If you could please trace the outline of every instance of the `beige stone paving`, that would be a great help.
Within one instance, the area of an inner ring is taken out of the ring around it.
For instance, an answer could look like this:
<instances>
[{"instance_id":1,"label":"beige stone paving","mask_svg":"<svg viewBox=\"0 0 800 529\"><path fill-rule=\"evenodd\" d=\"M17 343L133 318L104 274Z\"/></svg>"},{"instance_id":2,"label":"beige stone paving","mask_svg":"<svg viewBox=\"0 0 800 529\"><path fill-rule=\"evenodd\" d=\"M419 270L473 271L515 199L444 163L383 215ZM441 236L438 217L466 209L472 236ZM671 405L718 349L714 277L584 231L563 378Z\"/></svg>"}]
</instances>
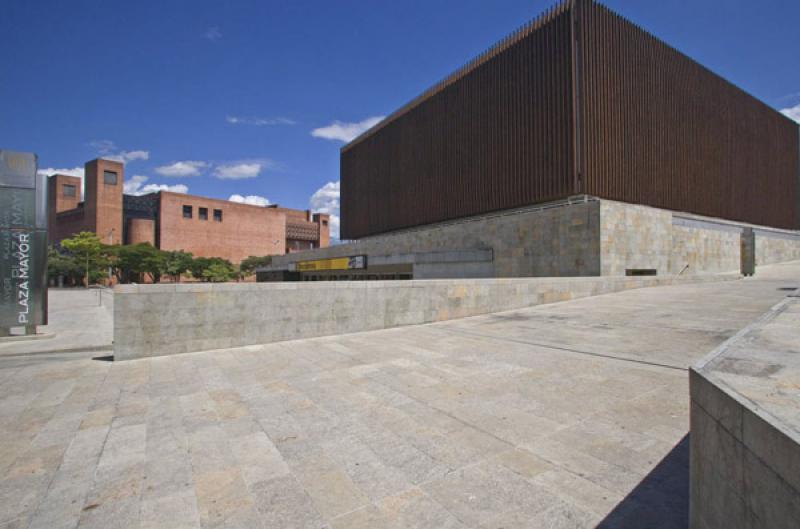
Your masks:
<instances>
[{"instance_id":1,"label":"beige stone paving","mask_svg":"<svg viewBox=\"0 0 800 529\"><path fill-rule=\"evenodd\" d=\"M800 265L777 267L753 280L641 290L439 324L119 363L92 360L88 353L0 357L0 528L316 528L474 528L685 527L686 481L684 439L688 425L687 366L786 295L779 287L800 286Z\"/></svg>"},{"instance_id":2,"label":"beige stone paving","mask_svg":"<svg viewBox=\"0 0 800 529\"><path fill-rule=\"evenodd\" d=\"M109 351L104 354L111 354L113 337L113 323L112 308L109 304L112 297L108 290L95 288L72 288L64 289L52 288L48 293L49 325L38 326L39 339L8 342L0 339L0 357L6 358L38 352L65 351Z\"/></svg>"}]
</instances>

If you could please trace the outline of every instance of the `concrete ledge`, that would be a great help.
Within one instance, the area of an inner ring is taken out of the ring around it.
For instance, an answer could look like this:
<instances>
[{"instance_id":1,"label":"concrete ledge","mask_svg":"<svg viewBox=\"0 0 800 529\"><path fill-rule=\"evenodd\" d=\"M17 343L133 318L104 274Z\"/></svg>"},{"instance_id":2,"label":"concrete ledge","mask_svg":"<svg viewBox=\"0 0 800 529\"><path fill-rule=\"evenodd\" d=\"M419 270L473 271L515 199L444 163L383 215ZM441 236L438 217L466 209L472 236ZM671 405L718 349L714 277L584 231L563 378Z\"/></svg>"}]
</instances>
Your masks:
<instances>
[{"instance_id":1,"label":"concrete ledge","mask_svg":"<svg viewBox=\"0 0 800 529\"><path fill-rule=\"evenodd\" d=\"M126 285L116 287L114 298L114 341L115 359L124 360L348 333L435 322L515 309L649 286L738 279L738 273L716 276L612 278L608 277L387 281L332 282Z\"/></svg>"},{"instance_id":2,"label":"concrete ledge","mask_svg":"<svg viewBox=\"0 0 800 529\"><path fill-rule=\"evenodd\" d=\"M800 520L800 298L788 297L758 320L735 335L690 370L691 418L691 455L690 528L695 529L736 528L797 528Z\"/></svg>"},{"instance_id":3,"label":"concrete ledge","mask_svg":"<svg viewBox=\"0 0 800 529\"><path fill-rule=\"evenodd\" d=\"M37 332L36 334L26 335L18 335L4 336L0 337L0 345L8 343L22 342L29 341L47 339L51 339L55 337L55 333L49 332Z\"/></svg>"}]
</instances>

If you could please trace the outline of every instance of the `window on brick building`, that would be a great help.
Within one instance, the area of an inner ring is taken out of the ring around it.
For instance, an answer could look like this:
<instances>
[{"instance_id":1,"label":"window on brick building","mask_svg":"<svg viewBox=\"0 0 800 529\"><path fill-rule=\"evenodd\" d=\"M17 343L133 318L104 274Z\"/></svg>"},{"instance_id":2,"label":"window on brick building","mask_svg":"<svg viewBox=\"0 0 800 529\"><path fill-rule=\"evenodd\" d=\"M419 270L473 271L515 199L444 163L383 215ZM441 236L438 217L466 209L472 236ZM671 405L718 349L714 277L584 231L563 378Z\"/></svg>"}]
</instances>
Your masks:
<instances>
[{"instance_id":1,"label":"window on brick building","mask_svg":"<svg viewBox=\"0 0 800 529\"><path fill-rule=\"evenodd\" d=\"M62 187L62 193L64 197L69 197L71 198L76 196L76 186L71 184L64 184Z\"/></svg>"},{"instance_id":2,"label":"window on brick building","mask_svg":"<svg viewBox=\"0 0 800 529\"><path fill-rule=\"evenodd\" d=\"M110 185L117 185L117 173L113 171L104 171L104 183Z\"/></svg>"},{"instance_id":3,"label":"window on brick building","mask_svg":"<svg viewBox=\"0 0 800 529\"><path fill-rule=\"evenodd\" d=\"M323 226L328 226L328 222L327 220L323 220L322 222Z\"/></svg>"},{"instance_id":4,"label":"window on brick building","mask_svg":"<svg viewBox=\"0 0 800 529\"><path fill-rule=\"evenodd\" d=\"M199 207L201 208L198 208L198 218L201 220L208 220L208 209L203 207Z\"/></svg>"},{"instance_id":5,"label":"window on brick building","mask_svg":"<svg viewBox=\"0 0 800 529\"><path fill-rule=\"evenodd\" d=\"M192 206L190 205L183 205L183 218L186 218L191 219L192 217Z\"/></svg>"},{"instance_id":6,"label":"window on brick building","mask_svg":"<svg viewBox=\"0 0 800 529\"><path fill-rule=\"evenodd\" d=\"M218 209L214 209L213 212L213 217L214 221L221 222L222 220L222 210Z\"/></svg>"}]
</instances>

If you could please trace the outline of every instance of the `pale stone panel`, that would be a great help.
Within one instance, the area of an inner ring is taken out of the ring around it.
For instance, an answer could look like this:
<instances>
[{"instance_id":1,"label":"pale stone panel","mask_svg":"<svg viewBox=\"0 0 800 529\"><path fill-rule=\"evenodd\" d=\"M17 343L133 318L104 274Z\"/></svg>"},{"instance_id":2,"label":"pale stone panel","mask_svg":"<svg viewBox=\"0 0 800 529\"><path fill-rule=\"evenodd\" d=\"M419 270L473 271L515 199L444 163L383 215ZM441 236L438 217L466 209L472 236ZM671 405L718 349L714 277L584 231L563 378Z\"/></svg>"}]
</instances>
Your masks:
<instances>
[{"instance_id":1,"label":"pale stone panel","mask_svg":"<svg viewBox=\"0 0 800 529\"><path fill-rule=\"evenodd\" d=\"M602 276L624 276L627 269L655 269L659 275L668 274L672 241L672 212L645 206L633 205L603 200L600 208L601 264Z\"/></svg>"},{"instance_id":2,"label":"pale stone panel","mask_svg":"<svg viewBox=\"0 0 800 529\"><path fill-rule=\"evenodd\" d=\"M741 236L740 231L728 231L672 225L672 250L670 258L670 273L677 274L713 273L738 271L740 267L740 244Z\"/></svg>"},{"instance_id":3,"label":"pale stone panel","mask_svg":"<svg viewBox=\"0 0 800 529\"><path fill-rule=\"evenodd\" d=\"M550 278L331 282L121 285L116 287L114 305L114 358L121 360L224 348L365 331L448 320L533 306L637 288L701 280L735 279L739 275L688 277L677 279L672 277L610 278Z\"/></svg>"},{"instance_id":4,"label":"pale stone panel","mask_svg":"<svg viewBox=\"0 0 800 529\"><path fill-rule=\"evenodd\" d=\"M274 257L273 266L280 268L297 261L365 254L372 263L390 256L422 254L432 252L462 254L462 260L414 265L414 278L534 277L625 276L628 270L655 270L658 275L688 275L740 271L740 235L746 224L645 206L586 197L584 201L562 202L503 212L366 238L361 240L303 253ZM757 264L765 265L800 259L800 232L754 226L756 234ZM471 261L466 256L476 252L491 252L491 259Z\"/></svg>"},{"instance_id":5,"label":"pale stone panel","mask_svg":"<svg viewBox=\"0 0 800 529\"><path fill-rule=\"evenodd\" d=\"M369 255L410 254L417 253L492 249L494 260L494 267L477 267L473 270L455 270L455 276L488 277L516 277L593 276L600 275L600 231L599 220L600 200L591 200L570 204L544 205L533 209L509 211L367 238L348 243L294 255L278 256L273 259L275 266L306 259L320 259L364 254Z\"/></svg>"},{"instance_id":6,"label":"pale stone panel","mask_svg":"<svg viewBox=\"0 0 800 529\"><path fill-rule=\"evenodd\" d=\"M775 232L771 233L764 230L756 230L756 265L763 265L772 264L795 260L800 260L800 233L791 234L779 232Z\"/></svg>"}]
</instances>

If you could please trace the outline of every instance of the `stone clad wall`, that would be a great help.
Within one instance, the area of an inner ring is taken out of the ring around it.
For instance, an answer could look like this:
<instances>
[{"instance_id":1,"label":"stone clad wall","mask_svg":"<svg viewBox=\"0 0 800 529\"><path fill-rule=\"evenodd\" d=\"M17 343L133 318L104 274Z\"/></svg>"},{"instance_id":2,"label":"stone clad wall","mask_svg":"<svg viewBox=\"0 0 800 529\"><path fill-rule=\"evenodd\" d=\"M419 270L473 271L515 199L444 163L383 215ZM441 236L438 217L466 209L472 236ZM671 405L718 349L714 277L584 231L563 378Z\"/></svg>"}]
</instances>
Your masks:
<instances>
[{"instance_id":1,"label":"stone clad wall","mask_svg":"<svg viewBox=\"0 0 800 529\"><path fill-rule=\"evenodd\" d=\"M671 278L598 278L497 279L268 283L117 285L114 297L114 338L115 358L122 360L357 332L440 321L521 308L641 287L670 284L678 280ZM739 276L731 275L722 277L710 276L709 280L734 279ZM693 281L698 279L686 278L679 281Z\"/></svg>"},{"instance_id":2,"label":"stone clad wall","mask_svg":"<svg viewBox=\"0 0 800 529\"><path fill-rule=\"evenodd\" d=\"M744 224L701 217L649 207L602 200L601 205L601 266L603 275L616 276L625 274L627 269L656 269L659 275L692 274L703 274L740 271L741 234ZM800 233L756 227L756 241L757 264L765 265L796 260L800 260Z\"/></svg>"},{"instance_id":3,"label":"stone clad wall","mask_svg":"<svg viewBox=\"0 0 800 529\"><path fill-rule=\"evenodd\" d=\"M649 207L602 200L600 213L601 221L601 263L602 275L611 276L624 276L627 269L656 269L659 276L669 273L669 267L672 241L672 214L668 211Z\"/></svg>"},{"instance_id":4,"label":"stone clad wall","mask_svg":"<svg viewBox=\"0 0 800 529\"><path fill-rule=\"evenodd\" d=\"M672 249L670 257L670 274L676 274L712 273L738 271L740 267L740 250L741 228L723 230L696 227L678 224L672 224Z\"/></svg>"},{"instance_id":5,"label":"stone clad wall","mask_svg":"<svg viewBox=\"0 0 800 529\"><path fill-rule=\"evenodd\" d=\"M502 213L419 229L378 236L302 254L274 257L273 264L293 262L302 259L319 259L363 254L374 255L421 253L427 252L492 249L494 256L493 277L562 277L595 276L600 274L599 239L599 200L566 205Z\"/></svg>"},{"instance_id":6,"label":"stone clad wall","mask_svg":"<svg viewBox=\"0 0 800 529\"><path fill-rule=\"evenodd\" d=\"M471 270L463 267L450 277L538 277L625 276L627 269L656 270L658 275L687 275L740 271L740 236L745 224L607 200L591 200L509 212L368 238L319 250L274 258L272 263L278 267L295 261L366 254L376 256L433 252L493 250L493 262ZM771 264L800 259L800 232L755 227L757 264Z\"/></svg>"},{"instance_id":7,"label":"stone clad wall","mask_svg":"<svg viewBox=\"0 0 800 529\"><path fill-rule=\"evenodd\" d=\"M772 264L794 260L800 260L800 233L792 235L780 232L771 232L764 230L756 229L756 265L763 265Z\"/></svg>"}]
</instances>

